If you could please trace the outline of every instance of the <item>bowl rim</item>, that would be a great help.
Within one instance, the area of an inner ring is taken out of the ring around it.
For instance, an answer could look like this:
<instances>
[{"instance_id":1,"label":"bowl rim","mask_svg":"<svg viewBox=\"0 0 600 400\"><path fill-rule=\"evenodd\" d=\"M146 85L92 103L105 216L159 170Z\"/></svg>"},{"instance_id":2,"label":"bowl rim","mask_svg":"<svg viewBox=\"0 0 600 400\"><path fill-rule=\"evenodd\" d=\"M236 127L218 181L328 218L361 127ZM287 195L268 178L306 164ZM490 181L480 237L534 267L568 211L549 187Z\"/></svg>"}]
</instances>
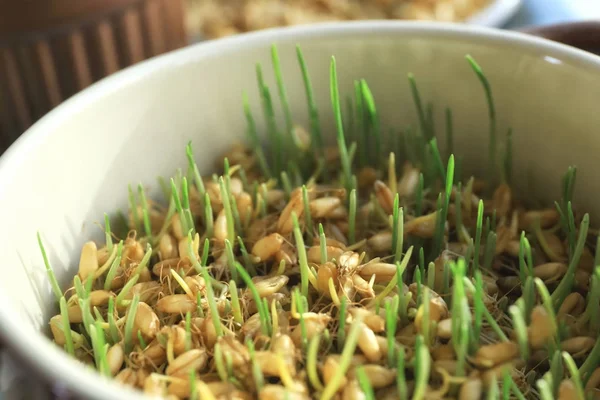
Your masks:
<instances>
[{"instance_id":1,"label":"bowl rim","mask_svg":"<svg viewBox=\"0 0 600 400\"><path fill-rule=\"evenodd\" d=\"M97 99L105 96L132 82L143 80L150 75L191 61L233 52L242 47L267 47L274 43L282 43L302 39L343 36L362 36L387 34L391 35L446 39L451 38L467 42L495 45L509 43L520 51L545 55L566 62L580 68L593 68L600 72L600 57L565 45L522 33L492 28L449 23L410 21L357 21L351 22L324 23L284 28L274 28L196 44L151 58L117 72L99 81L68 99L40 119L18 138L0 158L0 188L10 185L12 172L26 163L31 151L49 139L53 131L74 112L93 104ZM48 382L58 382L72 393L94 399L143 399L147 398L140 393L103 378L89 368L81 368L80 364L55 345L43 335L19 324L15 325L9 322L21 319L10 307L0 307L0 336L6 349L27 366L33 369ZM11 300L0 291L0 304L11 304Z\"/></svg>"}]
</instances>

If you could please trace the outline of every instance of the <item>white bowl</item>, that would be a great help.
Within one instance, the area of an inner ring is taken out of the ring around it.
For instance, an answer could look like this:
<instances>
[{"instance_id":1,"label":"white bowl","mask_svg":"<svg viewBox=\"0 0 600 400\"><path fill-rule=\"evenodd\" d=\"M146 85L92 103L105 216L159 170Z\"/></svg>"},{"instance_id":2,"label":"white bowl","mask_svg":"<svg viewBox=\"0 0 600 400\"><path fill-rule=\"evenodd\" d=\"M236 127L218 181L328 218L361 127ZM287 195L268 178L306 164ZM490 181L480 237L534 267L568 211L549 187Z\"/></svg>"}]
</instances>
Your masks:
<instances>
[{"instance_id":1,"label":"white bowl","mask_svg":"<svg viewBox=\"0 0 600 400\"><path fill-rule=\"evenodd\" d=\"M414 71L424 99L436 102L436 126L442 127L444 106L454 109L456 148L461 150L467 172L476 172L485 165L488 127L487 110L481 86L463 57L470 53L482 66L492 84L499 122L499 138L510 126L514 128L515 174L517 188L546 200L559 198L559 178L571 163L579 166L577 205L600 215L600 182L595 175L600 145L597 130L600 125L600 58L555 43L517 33L435 23L367 22L319 25L266 31L196 45L134 66L104 80L72 98L38 122L13 145L0 160L0 251L2 255L0 289L0 334L5 346L36 372L52 382L61 382L76 394L95 399L133 399L137 396L82 367L43 335L49 318L56 308L36 241L36 231L41 231L58 279L65 284L75 273L81 244L91 237L101 237L101 230L93 222L102 220L102 213L126 206L127 183L154 184L157 175L169 175L185 163L185 143L192 138L201 170L208 172L215 157L235 139L244 137L245 125L241 104L242 90L248 90L258 117L254 62L262 62L270 85L275 84L270 66L270 44L278 43L288 91L297 122L307 124L307 110L294 45L301 45L310 68L325 131L331 131L332 123L329 96L329 64L331 55L336 55L342 93L349 93L354 78L367 78L386 126L402 127L417 120L405 74Z\"/></svg>"}]
</instances>

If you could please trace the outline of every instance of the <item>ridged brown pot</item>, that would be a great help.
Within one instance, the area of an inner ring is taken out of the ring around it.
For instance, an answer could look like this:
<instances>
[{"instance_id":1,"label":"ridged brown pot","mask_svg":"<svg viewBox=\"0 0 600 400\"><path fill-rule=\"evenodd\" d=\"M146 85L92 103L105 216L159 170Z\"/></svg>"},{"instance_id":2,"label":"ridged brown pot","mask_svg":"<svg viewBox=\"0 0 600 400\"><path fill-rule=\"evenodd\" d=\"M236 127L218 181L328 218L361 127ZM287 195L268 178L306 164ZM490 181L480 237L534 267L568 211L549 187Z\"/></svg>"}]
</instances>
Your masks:
<instances>
[{"instance_id":1,"label":"ridged brown pot","mask_svg":"<svg viewBox=\"0 0 600 400\"><path fill-rule=\"evenodd\" d=\"M145 59L182 46L186 44L183 0L0 0L0 154L24 131L34 122L58 104L95 81L120 69Z\"/></svg>"}]
</instances>

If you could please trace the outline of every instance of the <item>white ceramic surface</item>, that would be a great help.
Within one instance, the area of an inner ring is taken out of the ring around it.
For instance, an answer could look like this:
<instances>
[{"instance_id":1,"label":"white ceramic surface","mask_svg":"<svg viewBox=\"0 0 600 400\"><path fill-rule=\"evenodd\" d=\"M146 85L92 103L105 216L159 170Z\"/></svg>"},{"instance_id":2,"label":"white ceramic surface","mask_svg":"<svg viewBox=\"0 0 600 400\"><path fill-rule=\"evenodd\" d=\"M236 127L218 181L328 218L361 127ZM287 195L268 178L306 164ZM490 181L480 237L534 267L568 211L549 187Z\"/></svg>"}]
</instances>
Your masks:
<instances>
[{"instance_id":1,"label":"white ceramic surface","mask_svg":"<svg viewBox=\"0 0 600 400\"><path fill-rule=\"evenodd\" d=\"M478 60L492 83L499 122L499 138L503 137L509 125L514 128L515 176L519 188L547 200L559 195L559 178L569 164L579 165L576 203L600 216L600 184L595 175L600 145L596 130L600 123L600 58L558 44L520 34L480 28L431 23L365 22L321 25L266 31L200 44L128 68L78 94L40 120L0 158L0 255L0 334L5 345L36 370L54 382L63 382L79 394L96 399L136 399L135 395L79 366L41 334L55 306L36 241L36 231L41 231L55 271L63 284L75 273L81 244L91 237L101 238L101 230L94 223L102 218L103 212L126 206L127 183L155 184L155 176L172 174L177 167L185 166L184 144L191 138L202 173L208 172L216 155L244 134L245 123L241 106L241 91L247 89L260 124L254 62L263 63L269 85L275 84L270 66L270 44L278 43L287 86L296 121L306 125L307 113L294 46L300 44L308 61L325 132L332 127L329 87L329 56L336 55L342 94L350 92L353 78L367 78L386 126L402 126L417 121L405 74L414 71L424 99L436 102L436 126L442 127L444 106L454 109L456 148L461 149L467 171L477 172L485 161L488 121L483 89L463 58L468 52Z\"/></svg>"},{"instance_id":2,"label":"white ceramic surface","mask_svg":"<svg viewBox=\"0 0 600 400\"><path fill-rule=\"evenodd\" d=\"M490 4L483 9L467 19L465 22L468 24L489 27L502 27L517 13L523 2L523 0L493 0Z\"/></svg>"}]
</instances>

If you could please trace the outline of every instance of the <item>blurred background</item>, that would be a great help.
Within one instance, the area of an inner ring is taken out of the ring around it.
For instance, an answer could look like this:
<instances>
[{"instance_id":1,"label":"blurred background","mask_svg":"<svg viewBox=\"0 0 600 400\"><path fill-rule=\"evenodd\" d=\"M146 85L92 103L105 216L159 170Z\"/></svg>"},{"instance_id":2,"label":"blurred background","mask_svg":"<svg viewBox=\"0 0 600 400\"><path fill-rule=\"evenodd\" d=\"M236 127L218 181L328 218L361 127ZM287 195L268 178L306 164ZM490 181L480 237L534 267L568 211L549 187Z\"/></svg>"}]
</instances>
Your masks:
<instances>
[{"instance_id":1,"label":"blurred background","mask_svg":"<svg viewBox=\"0 0 600 400\"><path fill-rule=\"evenodd\" d=\"M123 68L154 56L197 42L278 26L306 24L317 22L370 19L403 19L459 22L469 25L516 29L557 23L600 19L600 0L0 0L0 154L29 127L50 110L96 81ZM0 348L0 400L67 398L60 387L36 383Z\"/></svg>"},{"instance_id":2,"label":"blurred background","mask_svg":"<svg viewBox=\"0 0 600 400\"><path fill-rule=\"evenodd\" d=\"M595 0L0 0L0 154L33 123L58 104L101 78L145 59L195 42L278 26L286 26L328 21L372 19L399 19L445 21L513 29L535 25L589 19L600 19L600 0Z\"/></svg>"}]
</instances>

